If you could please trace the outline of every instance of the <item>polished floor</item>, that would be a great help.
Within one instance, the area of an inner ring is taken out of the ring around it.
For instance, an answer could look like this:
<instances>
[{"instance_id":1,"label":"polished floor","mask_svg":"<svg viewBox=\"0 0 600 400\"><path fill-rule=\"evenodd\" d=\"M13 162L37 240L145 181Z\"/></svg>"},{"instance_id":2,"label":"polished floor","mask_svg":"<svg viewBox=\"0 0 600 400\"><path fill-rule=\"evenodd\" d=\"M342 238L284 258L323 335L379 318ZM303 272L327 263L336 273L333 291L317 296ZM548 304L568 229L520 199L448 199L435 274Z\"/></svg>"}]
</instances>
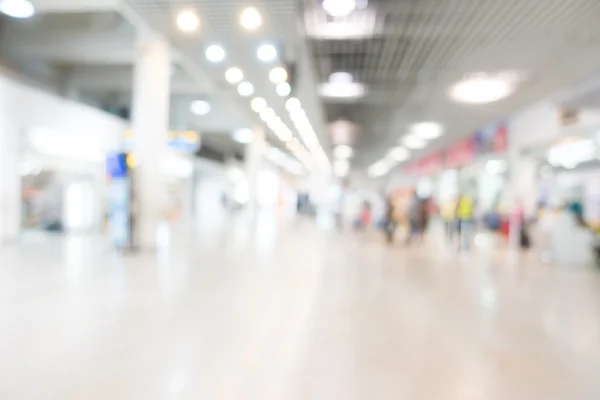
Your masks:
<instances>
[{"instance_id":1,"label":"polished floor","mask_svg":"<svg viewBox=\"0 0 600 400\"><path fill-rule=\"evenodd\" d=\"M169 246L156 253L120 258L103 240L83 237L57 238L27 237L19 244L2 250L0 268L0 399L41 400L227 399L232 400L373 400L529 400L600 399L600 273L593 269L542 265L534 255L508 260L506 252L482 236L471 255L462 255L431 238L426 244L385 246L377 235L369 234L325 232L305 220L282 226L267 222L230 221L218 229L193 229L172 235Z\"/></svg>"}]
</instances>

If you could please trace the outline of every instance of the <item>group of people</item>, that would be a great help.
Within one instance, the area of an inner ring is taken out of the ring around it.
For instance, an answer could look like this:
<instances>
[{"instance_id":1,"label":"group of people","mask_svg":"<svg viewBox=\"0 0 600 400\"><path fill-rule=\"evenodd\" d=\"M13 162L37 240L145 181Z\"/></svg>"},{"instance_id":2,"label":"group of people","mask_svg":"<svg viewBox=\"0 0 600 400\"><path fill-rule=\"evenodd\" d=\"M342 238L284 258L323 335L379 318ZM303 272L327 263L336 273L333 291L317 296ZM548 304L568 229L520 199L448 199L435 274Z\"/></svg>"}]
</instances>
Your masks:
<instances>
[{"instance_id":1,"label":"group of people","mask_svg":"<svg viewBox=\"0 0 600 400\"><path fill-rule=\"evenodd\" d=\"M416 239L423 241L425 233L429 224L429 220L432 210L432 201L428 198L421 198L415 193L410 202L406 213L408 225L408 233L406 236L406 243L409 244ZM392 243L395 236L398 224L397 212L392 198L388 197L386 203L385 213L383 221L383 228L387 242Z\"/></svg>"},{"instance_id":2,"label":"group of people","mask_svg":"<svg viewBox=\"0 0 600 400\"><path fill-rule=\"evenodd\" d=\"M474 225L474 218L475 200L470 194L462 194L455 203L445 204L440 213L445 223L447 239L452 242L458 240L458 248L463 249L469 249ZM438 211L433 201L429 198L419 197L415 191L404 214L408 230L405 240L406 245L416 240L423 241L427 232L431 216ZM387 197L386 205L382 226L387 243L393 243L399 223L397 210L392 197ZM365 225L370 219L370 205L365 203L361 216L361 220Z\"/></svg>"}]
</instances>

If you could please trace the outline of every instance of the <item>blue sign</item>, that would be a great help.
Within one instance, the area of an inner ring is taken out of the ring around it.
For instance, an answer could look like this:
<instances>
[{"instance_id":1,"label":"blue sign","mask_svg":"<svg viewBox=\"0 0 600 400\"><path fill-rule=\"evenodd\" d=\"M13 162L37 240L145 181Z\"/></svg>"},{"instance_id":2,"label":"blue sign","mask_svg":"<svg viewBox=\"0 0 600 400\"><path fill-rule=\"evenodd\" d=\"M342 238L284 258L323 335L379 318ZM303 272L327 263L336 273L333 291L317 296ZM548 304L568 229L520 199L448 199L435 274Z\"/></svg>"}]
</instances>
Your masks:
<instances>
[{"instance_id":1,"label":"blue sign","mask_svg":"<svg viewBox=\"0 0 600 400\"><path fill-rule=\"evenodd\" d=\"M106 162L107 171L108 175L112 178L123 178L128 176L127 155L124 153L112 153L108 155Z\"/></svg>"}]
</instances>

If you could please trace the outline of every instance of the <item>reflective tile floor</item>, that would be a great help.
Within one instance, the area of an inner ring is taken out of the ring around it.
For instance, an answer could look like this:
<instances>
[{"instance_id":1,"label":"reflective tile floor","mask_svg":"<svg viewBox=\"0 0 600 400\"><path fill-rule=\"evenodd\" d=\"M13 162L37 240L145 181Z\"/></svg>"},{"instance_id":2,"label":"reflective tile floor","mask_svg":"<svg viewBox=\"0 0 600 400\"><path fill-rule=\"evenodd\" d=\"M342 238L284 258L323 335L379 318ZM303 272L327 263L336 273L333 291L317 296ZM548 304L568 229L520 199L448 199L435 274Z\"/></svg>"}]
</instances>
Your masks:
<instances>
[{"instance_id":1,"label":"reflective tile floor","mask_svg":"<svg viewBox=\"0 0 600 400\"><path fill-rule=\"evenodd\" d=\"M600 399L600 274L592 269L546 266L527 256L516 263L508 263L505 251L481 247L463 256L440 243L386 246L375 234L321 232L310 223L301 221L282 228L266 222L251 224L231 221L219 229L182 231L172 237L168 250L122 258L113 253L103 240L83 237L59 238L29 238L20 244L2 250L0 269L0 399L37 400L229 399L242 400L400 400L529 400Z\"/></svg>"}]
</instances>

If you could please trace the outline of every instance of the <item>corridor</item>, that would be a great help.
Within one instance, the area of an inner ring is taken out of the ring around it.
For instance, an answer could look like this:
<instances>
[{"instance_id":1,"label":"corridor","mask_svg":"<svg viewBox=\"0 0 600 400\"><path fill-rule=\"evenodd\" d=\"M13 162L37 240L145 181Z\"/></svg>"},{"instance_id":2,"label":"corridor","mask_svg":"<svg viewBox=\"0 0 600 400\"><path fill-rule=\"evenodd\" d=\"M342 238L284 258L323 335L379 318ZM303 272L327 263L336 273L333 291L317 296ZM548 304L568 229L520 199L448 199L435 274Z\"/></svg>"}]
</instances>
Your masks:
<instances>
[{"instance_id":1,"label":"corridor","mask_svg":"<svg viewBox=\"0 0 600 400\"><path fill-rule=\"evenodd\" d=\"M309 221L298 221L289 226L237 221L216 232L202 231L179 232L158 255L146 254L119 258L102 239L31 237L18 246L2 249L0 271L0 398L31 400L229 399L308 400L354 399L467 400L598 399L600 395L600 275L597 271L543 265L526 256L518 263L508 263L505 253L481 247L463 257L433 239L425 245L386 247L377 235L320 231Z\"/></svg>"}]
</instances>

